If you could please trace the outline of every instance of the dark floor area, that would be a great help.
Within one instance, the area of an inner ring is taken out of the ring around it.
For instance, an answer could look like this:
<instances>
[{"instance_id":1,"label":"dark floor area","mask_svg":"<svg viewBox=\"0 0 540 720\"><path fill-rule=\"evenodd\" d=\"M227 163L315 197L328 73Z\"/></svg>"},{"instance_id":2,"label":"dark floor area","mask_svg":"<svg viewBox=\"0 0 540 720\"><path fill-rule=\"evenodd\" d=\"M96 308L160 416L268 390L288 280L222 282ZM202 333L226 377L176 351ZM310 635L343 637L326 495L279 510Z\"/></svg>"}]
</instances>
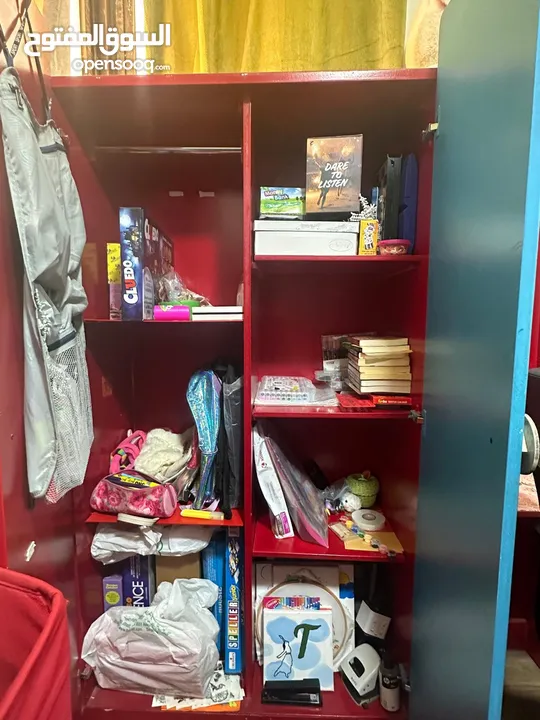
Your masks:
<instances>
[{"instance_id":1,"label":"dark floor area","mask_svg":"<svg viewBox=\"0 0 540 720\"><path fill-rule=\"evenodd\" d=\"M527 653L523 651L508 651L507 656L503 708L503 720L540 720L540 669Z\"/></svg>"}]
</instances>

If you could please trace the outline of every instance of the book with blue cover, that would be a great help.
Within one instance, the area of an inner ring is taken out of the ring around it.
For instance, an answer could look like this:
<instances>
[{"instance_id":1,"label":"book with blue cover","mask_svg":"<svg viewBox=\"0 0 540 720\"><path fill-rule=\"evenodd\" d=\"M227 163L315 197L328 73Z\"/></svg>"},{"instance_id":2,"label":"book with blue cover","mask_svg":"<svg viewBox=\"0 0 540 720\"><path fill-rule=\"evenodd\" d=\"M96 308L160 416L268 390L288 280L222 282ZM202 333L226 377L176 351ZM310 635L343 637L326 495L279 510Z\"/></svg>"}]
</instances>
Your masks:
<instances>
[{"instance_id":1,"label":"book with blue cover","mask_svg":"<svg viewBox=\"0 0 540 720\"><path fill-rule=\"evenodd\" d=\"M211 610L219 625L220 630L216 639L216 643L221 658L223 655L223 590L225 582L225 536L223 532L215 533L210 543L202 552L202 561L203 577L215 583L218 588L218 600Z\"/></svg>"}]
</instances>

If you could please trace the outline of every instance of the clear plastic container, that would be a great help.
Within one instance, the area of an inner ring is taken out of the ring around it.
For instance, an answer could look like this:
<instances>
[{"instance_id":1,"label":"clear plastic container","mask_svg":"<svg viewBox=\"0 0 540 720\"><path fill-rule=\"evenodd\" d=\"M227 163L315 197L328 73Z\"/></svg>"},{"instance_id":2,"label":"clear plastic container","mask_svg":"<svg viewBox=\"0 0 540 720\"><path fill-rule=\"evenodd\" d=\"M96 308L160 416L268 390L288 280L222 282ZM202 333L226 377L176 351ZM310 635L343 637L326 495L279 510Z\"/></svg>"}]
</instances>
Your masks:
<instances>
[{"instance_id":1,"label":"clear plastic container","mask_svg":"<svg viewBox=\"0 0 540 720\"><path fill-rule=\"evenodd\" d=\"M335 393L329 386L317 387L309 380L303 377L281 376L264 376L259 383L255 403L259 405L284 405L295 406L312 405L337 406L337 401Z\"/></svg>"}]
</instances>

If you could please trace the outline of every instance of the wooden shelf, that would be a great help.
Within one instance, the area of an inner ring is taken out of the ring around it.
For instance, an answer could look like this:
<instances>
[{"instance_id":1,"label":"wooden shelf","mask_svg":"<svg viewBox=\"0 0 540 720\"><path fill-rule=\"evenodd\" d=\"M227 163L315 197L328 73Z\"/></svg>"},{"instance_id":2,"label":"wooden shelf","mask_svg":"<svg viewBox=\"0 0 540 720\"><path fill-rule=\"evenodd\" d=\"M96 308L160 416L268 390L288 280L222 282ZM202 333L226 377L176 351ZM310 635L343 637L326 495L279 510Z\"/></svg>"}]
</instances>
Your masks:
<instances>
[{"instance_id":1,"label":"wooden shelf","mask_svg":"<svg viewBox=\"0 0 540 720\"><path fill-rule=\"evenodd\" d=\"M405 708L396 713L387 713L381 706L378 700L373 702L366 710L359 707L354 701L344 685L339 673L334 674L334 691L322 693L323 703L321 708L268 705L261 703L262 679L262 671L259 665L254 666L252 691L246 705L246 717L255 718L289 718L312 717L321 720L335 720L342 718L365 720L379 720L391 718L403 720L406 716Z\"/></svg>"},{"instance_id":2,"label":"wooden shelf","mask_svg":"<svg viewBox=\"0 0 540 720\"><path fill-rule=\"evenodd\" d=\"M84 708L84 720L107 720L112 717L116 720L138 720L145 717L149 714L158 714L162 716L162 710L158 707L152 707L152 696L122 691L104 689L95 687ZM178 717L207 718L222 718L223 712L202 709L195 711L178 711ZM240 712L232 711L224 713L232 719L236 718L245 718L246 714L243 711L246 702L244 699Z\"/></svg>"},{"instance_id":3,"label":"wooden shelf","mask_svg":"<svg viewBox=\"0 0 540 720\"><path fill-rule=\"evenodd\" d=\"M304 418L358 420L407 420L411 409L381 410L362 412L346 412L337 407L297 406L278 406L254 405L251 415L255 418Z\"/></svg>"},{"instance_id":4,"label":"wooden shelf","mask_svg":"<svg viewBox=\"0 0 540 720\"><path fill-rule=\"evenodd\" d=\"M229 520L204 520L196 518L181 517L179 508L177 508L174 515L169 518L158 520L157 525L172 525L195 526L235 527L242 527L244 523L240 511L236 509L232 510L232 518ZM94 512L89 515L86 521L88 523L114 523L118 522L117 516L113 514ZM138 527L135 524L131 527Z\"/></svg>"},{"instance_id":5,"label":"wooden shelf","mask_svg":"<svg viewBox=\"0 0 540 720\"><path fill-rule=\"evenodd\" d=\"M271 558L290 558L358 562L403 562L404 558L402 553L391 559L379 552L351 550L346 550L342 541L329 528L328 535L329 547L325 548L317 544L306 542L297 537L282 539L276 539L271 529L268 514L256 521L254 531L253 556Z\"/></svg>"},{"instance_id":6,"label":"wooden shelf","mask_svg":"<svg viewBox=\"0 0 540 720\"><path fill-rule=\"evenodd\" d=\"M217 73L162 74L146 75L86 75L82 76L64 75L51 76L50 82L53 89L66 88L73 89L95 87L112 89L120 87L147 87L151 88L160 86L195 87L210 87L224 85L248 86L252 85L273 86L312 84L316 86L322 83L394 82L436 82L437 69L389 69L378 70L279 72Z\"/></svg>"},{"instance_id":7,"label":"wooden shelf","mask_svg":"<svg viewBox=\"0 0 540 720\"><path fill-rule=\"evenodd\" d=\"M254 263L274 263L278 262L287 263L350 263L359 266L376 266L391 266L407 264L415 265L421 263L428 256L420 255L404 255L390 256L386 255L364 256L343 256L339 255L321 256L270 255L254 255Z\"/></svg>"},{"instance_id":8,"label":"wooden shelf","mask_svg":"<svg viewBox=\"0 0 540 720\"><path fill-rule=\"evenodd\" d=\"M255 255L252 265L254 272L265 275L299 275L307 273L311 275L319 274L330 275L352 275L356 277L360 274L364 276L383 276L385 280L392 276L404 273L412 273L424 266L425 255L381 256L289 256Z\"/></svg>"},{"instance_id":9,"label":"wooden shelf","mask_svg":"<svg viewBox=\"0 0 540 720\"><path fill-rule=\"evenodd\" d=\"M407 116L423 117L431 111L436 85L437 71L433 69L395 69L371 71L267 73L212 73L90 76L53 76L50 81L56 97L85 148L125 146L237 146L242 145L242 100L248 96L262 108L265 116L271 116L270 108L317 107L317 123L322 127L342 112L351 112L351 105L362 109L363 131L369 121L374 128L388 122L389 115L402 118L400 125L406 125ZM296 115L293 111L289 120L292 130ZM183 108L181 113L171 112L171 107Z\"/></svg>"},{"instance_id":10,"label":"wooden shelf","mask_svg":"<svg viewBox=\"0 0 540 720\"><path fill-rule=\"evenodd\" d=\"M188 326L220 323L232 323L241 324L243 319L232 318L226 315L222 317L202 320L180 321L173 321L135 320L126 321L118 320L112 320L108 318L85 318L84 322L88 324L114 324L118 326L140 326L140 324L161 326L178 325Z\"/></svg>"},{"instance_id":11,"label":"wooden shelf","mask_svg":"<svg viewBox=\"0 0 540 720\"><path fill-rule=\"evenodd\" d=\"M225 716L239 719L278 718L291 718L312 717L321 720L332 720L358 718L362 720L380 720L391 718L402 720L407 717L405 707L397 713L388 713L382 709L379 701L375 701L365 710L356 705L345 687L339 673L334 675L335 691L322 693L323 703L321 708L269 705L261 703L262 679L262 669L257 665L253 665L251 693L242 702L239 712L218 713L207 710L195 711L190 717L201 717L215 718ZM84 717L90 720L106 720L114 712L114 717L123 720L137 720L153 713L162 714L161 708L151 708L151 696L112 690L107 690L96 687L90 697L84 711Z\"/></svg>"}]
</instances>

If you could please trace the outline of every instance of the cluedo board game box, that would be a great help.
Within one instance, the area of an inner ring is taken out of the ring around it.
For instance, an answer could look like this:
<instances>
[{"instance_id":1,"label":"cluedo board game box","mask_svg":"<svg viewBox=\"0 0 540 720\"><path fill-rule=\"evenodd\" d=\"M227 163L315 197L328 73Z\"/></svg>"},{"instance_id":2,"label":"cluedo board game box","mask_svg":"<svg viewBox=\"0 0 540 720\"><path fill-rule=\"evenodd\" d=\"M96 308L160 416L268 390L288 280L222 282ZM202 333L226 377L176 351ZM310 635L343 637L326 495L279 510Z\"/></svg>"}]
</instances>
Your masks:
<instances>
[{"instance_id":1,"label":"cluedo board game box","mask_svg":"<svg viewBox=\"0 0 540 720\"><path fill-rule=\"evenodd\" d=\"M306 214L333 213L347 213L359 210L359 198L361 182L363 135L311 138L307 140L306 184Z\"/></svg>"}]
</instances>

